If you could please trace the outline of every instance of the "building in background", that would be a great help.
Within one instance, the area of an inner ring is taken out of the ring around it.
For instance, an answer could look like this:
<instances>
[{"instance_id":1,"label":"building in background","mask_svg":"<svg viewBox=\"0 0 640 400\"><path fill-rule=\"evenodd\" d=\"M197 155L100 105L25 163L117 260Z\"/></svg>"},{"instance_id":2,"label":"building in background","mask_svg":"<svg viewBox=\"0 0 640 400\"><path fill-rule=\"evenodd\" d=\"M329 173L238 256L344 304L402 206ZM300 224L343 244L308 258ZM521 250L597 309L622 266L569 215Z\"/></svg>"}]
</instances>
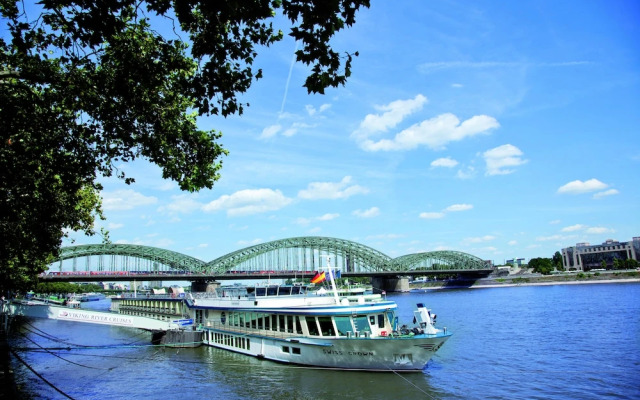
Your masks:
<instances>
[{"instance_id":1,"label":"building in background","mask_svg":"<svg viewBox=\"0 0 640 400\"><path fill-rule=\"evenodd\" d=\"M607 269L613 268L616 259L621 261L632 260L638 261L640 253L640 237L634 237L631 241L625 242L620 242L610 239L601 244L595 245L591 245L588 243L578 243L574 246L562 249L562 259L565 270L571 270L588 271L592 269L602 269L602 261L605 261Z\"/></svg>"},{"instance_id":2,"label":"building in background","mask_svg":"<svg viewBox=\"0 0 640 400\"><path fill-rule=\"evenodd\" d=\"M505 265L510 265L514 267L522 267L525 263L525 259L523 258L516 258L512 259L509 259L505 261Z\"/></svg>"}]
</instances>

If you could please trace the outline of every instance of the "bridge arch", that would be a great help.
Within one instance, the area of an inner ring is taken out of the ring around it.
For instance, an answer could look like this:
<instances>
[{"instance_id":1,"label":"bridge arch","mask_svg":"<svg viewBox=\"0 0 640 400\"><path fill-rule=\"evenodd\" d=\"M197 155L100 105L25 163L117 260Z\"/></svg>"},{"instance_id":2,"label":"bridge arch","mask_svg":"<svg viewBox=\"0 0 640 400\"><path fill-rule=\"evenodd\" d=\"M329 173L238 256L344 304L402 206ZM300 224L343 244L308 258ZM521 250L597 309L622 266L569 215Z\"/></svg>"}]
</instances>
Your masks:
<instances>
[{"instance_id":1,"label":"bridge arch","mask_svg":"<svg viewBox=\"0 0 640 400\"><path fill-rule=\"evenodd\" d=\"M447 250L445 251L439 251L425 252L410 254L398 257L393 260L393 269L398 271L433 270L482 270L488 268L485 261L480 258L464 252Z\"/></svg>"},{"instance_id":2,"label":"bridge arch","mask_svg":"<svg viewBox=\"0 0 640 400\"><path fill-rule=\"evenodd\" d=\"M235 271L303 271L307 272L322 269L327 265L327 258L331 259L332 265L344 272L390 272L448 270L485 270L489 268L484 260L467 253L456 251L438 251L409 254L393 259L379 251L356 242L338 238L309 236L282 239L260 244L235 251L208 262L174 251L148 246L128 244L96 244L72 246L62 248L55 262L60 262L61 272L63 260L73 259L73 271L76 271L76 261L84 257L88 260L84 267L87 271L96 267L98 271L148 271L178 271L213 274L222 274ZM104 257L110 257L110 266L105 268ZM98 258L97 264L92 260Z\"/></svg>"},{"instance_id":3,"label":"bridge arch","mask_svg":"<svg viewBox=\"0 0 640 400\"><path fill-rule=\"evenodd\" d=\"M209 273L222 273L234 270L263 270L267 269L282 270L297 270L310 271L322 268L327 262L322 260L330 255L332 265L346 272L375 271L384 271L391 263L391 258L383 253L364 245L348 240L326 237L297 237L277 240L245 248L220 257L206 264L205 270Z\"/></svg>"},{"instance_id":4,"label":"bridge arch","mask_svg":"<svg viewBox=\"0 0 640 400\"><path fill-rule=\"evenodd\" d=\"M196 258L180 253L174 251L148 246L129 244L90 244L65 247L61 248L58 258L54 262L58 261L61 263L65 260L96 256L100 257L98 268L101 270L102 256L121 257L122 270L131 270L148 269L148 267L137 265L130 265L129 258L149 261L155 270L163 270L168 269L195 272L201 272L205 264L205 262Z\"/></svg>"}]
</instances>

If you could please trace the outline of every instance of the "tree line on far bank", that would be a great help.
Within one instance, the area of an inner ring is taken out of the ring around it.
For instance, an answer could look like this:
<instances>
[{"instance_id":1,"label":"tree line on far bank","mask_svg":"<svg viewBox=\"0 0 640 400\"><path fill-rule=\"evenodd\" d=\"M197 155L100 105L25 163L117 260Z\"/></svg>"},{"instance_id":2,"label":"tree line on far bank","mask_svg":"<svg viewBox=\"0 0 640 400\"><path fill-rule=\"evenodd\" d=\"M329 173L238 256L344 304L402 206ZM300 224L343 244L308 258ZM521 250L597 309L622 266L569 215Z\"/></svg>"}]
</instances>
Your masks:
<instances>
[{"instance_id":1,"label":"tree line on far bank","mask_svg":"<svg viewBox=\"0 0 640 400\"><path fill-rule=\"evenodd\" d=\"M558 250L552 258L534 258L529 261L528 267L533 269L534 272L540 273L546 275L551 274L553 270L560 271L564 271L561 254ZM606 269L621 270L626 269L635 269L639 267L638 261L631 259L624 260L615 258L611 267L607 264L606 260L602 260L599 269Z\"/></svg>"}]
</instances>

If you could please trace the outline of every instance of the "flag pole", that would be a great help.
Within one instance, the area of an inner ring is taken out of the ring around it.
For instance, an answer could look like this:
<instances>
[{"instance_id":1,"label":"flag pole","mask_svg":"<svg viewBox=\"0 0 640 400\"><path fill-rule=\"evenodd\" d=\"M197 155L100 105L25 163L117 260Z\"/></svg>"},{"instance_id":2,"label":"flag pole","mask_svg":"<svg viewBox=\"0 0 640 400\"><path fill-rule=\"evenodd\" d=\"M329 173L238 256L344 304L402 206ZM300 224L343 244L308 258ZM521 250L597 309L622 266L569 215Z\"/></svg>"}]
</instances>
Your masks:
<instances>
[{"instance_id":1,"label":"flag pole","mask_svg":"<svg viewBox=\"0 0 640 400\"><path fill-rule=\"evenodd\" d=\"M330 280L334 295L335 300L337 305L341 304L340 303L340 302L334 278L334 274L330 264L330 258L331 257L327 256L327 267L329 274Z\"/></svg>"}]
</instances>

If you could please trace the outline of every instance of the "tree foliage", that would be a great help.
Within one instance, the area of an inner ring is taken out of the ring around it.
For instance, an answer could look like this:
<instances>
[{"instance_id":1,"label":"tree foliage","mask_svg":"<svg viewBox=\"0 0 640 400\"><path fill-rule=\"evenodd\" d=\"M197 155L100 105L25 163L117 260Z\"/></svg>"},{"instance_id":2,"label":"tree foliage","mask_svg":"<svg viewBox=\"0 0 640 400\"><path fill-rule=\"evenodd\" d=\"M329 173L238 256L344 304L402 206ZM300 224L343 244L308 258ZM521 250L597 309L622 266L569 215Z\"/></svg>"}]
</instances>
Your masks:
<instances>
[{"instance_id":1,"label":"tree foliage","mask_svg":"<svg viewBox=\"0 0 640 400\"><path fill-rule=\"evenodd\" d=\"M533 271L539 273L547 275L550 274L553 269L552 258L533 258L528 262L528 267L533 269Z\"/></svg>"},{"instance_id":2,"label":"tree foliage","mask_svg":"<svg viewBox=\"0 0 640 400\"><path fill-rule=\"evenodd\" d=\"M552 264L555 269L559 271L563 271L564 269L563 265L562 256L560 252L556 251L553 256L552 260Z\"/></svg>"},{"instance_id":3,"label":"tree foliage","mask_svg":"<svg viewBox=\"0 0 640 400\"><path fill-rule=\"evenodd\" d=\"M352 54L335 52L329 42L337 32L355 22L355 14L360 8L369 6L369 0L45 0L39 2L0 0L0 146L0 240L0 290L19 290L33 285L37 274L45 269L60 247L64 230L81 230L93 235L94 218L102 218L99 177L115 175L129 183L134 180L117 169L117 164L143 157L158 165L164 178L175 180L183 190L194 191L211 187L219 177L223 158L228 152L219 143L221 132L200 130L196 123L197 116L242 114L245 105L238 99L263 72L253 66L259 50L283 39L283 32L274 27L274 21L291 21L289 35L301 43L296 59L310 67L310 73L304 85L310 93L323 93L325 88L344 84L351 71ZM286 18L275 19L277 11Z\"/></svg>"}]
</instances>

